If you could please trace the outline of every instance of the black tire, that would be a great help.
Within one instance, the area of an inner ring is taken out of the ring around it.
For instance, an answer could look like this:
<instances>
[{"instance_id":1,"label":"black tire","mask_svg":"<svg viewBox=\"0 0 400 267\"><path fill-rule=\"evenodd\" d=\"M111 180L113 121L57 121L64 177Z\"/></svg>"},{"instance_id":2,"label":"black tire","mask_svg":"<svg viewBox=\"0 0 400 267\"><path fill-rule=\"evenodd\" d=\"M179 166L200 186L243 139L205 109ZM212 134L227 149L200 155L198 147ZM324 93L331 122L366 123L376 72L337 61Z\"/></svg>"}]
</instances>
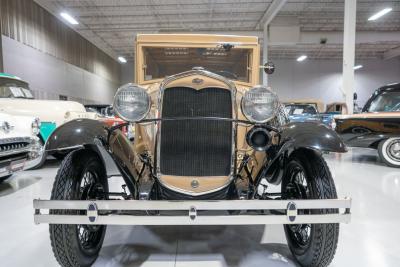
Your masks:
<instances>
[{"instance_id":1,"label":"black tire","mask_svg":"<svg viewBox=\"0 0 400 267\"><path fill-rule=\"evenodd\" d=\"M11 174L6 176L0 177L0 183L1 183L8 179L13 175Z\"/></svg>"},{"instance_id":2,"label":"black tire","mask_svg":"<svg viewBox=\"0 0 400 267\"><path fill-rule=\"evenodd\" d=\"M282 182L282 191L286 199L333 199L337 198L336 188L328 166L322 156L314 151L308 150L301 150L294 153L290 158L286 170L285 176ZM284 225L284 229L289 248L297 261L304 267L324 267L330 264L335 254L337 246L339 233L339 224L334 223L330 224L314 224L292 225ZM303 211L307 214L320 213L323 211L317 210ZM335 209L322 212L327 213L338 212Z\"/></svg>"},{"instance_id":3,"label":"black tire","mask_svg":"<svg viewBox=\"0 0 400 267\"><path fill-rule=\"evenodd\" d=\"M53 157L60 161L64 160L64 158L65 158L67 154L66 153L56 152L52 154Z\"/></svg>"},{"instance_id":4,"label":"black tire","mask_svg":"<svg viewBox=\"0 0 400 267\"><path fill-rule=\"evenodd\" d=\"M104 199L104 197L94 197L100 192L108 192L108 187L105 169L96 153L90 150L82 149L69 153L62 162L55 179L51 195L51 200ZM49 228L50 234L51 244L55 257L60 265L64 267L80 267L91 266L97 258L103 242L106 230L106 226L82 225L68 225L50 224ZM70 214L77 215L78 211L49 210L51 214ZM87 238L87 240L82 239Z\"/></svg>"},{"instance_id":5,"label":"black tire","mask_svg":"<svg viewBox=\"0 0 400 267\"><path fill-rule=\"evenodd\" d=\"M381 141L378 146L378 151L380 158L386 165L391 167L400 168L400 150L399 152L398 148L400 145L400 137L396 137L398 138L391 138L384 140Z\"/></svg>"}]
</instances>

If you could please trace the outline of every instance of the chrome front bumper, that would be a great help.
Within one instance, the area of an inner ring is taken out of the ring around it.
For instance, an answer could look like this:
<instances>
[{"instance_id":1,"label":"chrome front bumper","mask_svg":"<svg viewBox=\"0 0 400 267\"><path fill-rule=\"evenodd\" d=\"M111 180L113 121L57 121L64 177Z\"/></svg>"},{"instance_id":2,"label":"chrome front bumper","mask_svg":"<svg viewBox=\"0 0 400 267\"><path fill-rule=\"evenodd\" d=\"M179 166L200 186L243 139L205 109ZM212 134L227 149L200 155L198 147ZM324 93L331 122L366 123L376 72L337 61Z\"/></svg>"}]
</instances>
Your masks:
<instances>
[{"instance_id":1,"label":"chrome front bumper","mask_svg":"<svg viewBox=\"0 0 400 267\"><path fill-rule=\"evenodd\" d=\"M232 200L210 201L162 201L140 200L101 200L95 201L73 200L33 200L33 206L35 210L34 219L35 224L47 223L52 224L83 224L106 225L247 225L282 224L349 223L351 218L351 198L342 199L308 200ZM167 215L161 214L153 215L127 215L125 211L172 211ZM84 215L67 215L62 212L58 214L41 214L42 210L71 210L82 211L75 214L86 214ZM240 215L212 215L201 213L205 211L228 211L243 211ZM326 209L337 209L336 213L302 214L301 210L324 210ZM186 211L185 215L172 215L177 211ZM272 214L264 211L272 211ZM117 214L122 212L126 214Z\"/></svg>"},{"instance_id":2,"label":"chrome front bumper","mask_svg":"<svg viewBox=\"0 0 400 267\"><path fill-rule=\"evenodd\" d=\"M8 176L16 172L29 169L34 167L40 163L44 154L44 148L41 144L38 138L10 138L6 139L0 140L2 144L6 143L11 146L14 144L11 142L23 142L30 143L26 146L22 147L18 147L5 151L0 151L0 177Z\"/></svg>"}]
</instances>

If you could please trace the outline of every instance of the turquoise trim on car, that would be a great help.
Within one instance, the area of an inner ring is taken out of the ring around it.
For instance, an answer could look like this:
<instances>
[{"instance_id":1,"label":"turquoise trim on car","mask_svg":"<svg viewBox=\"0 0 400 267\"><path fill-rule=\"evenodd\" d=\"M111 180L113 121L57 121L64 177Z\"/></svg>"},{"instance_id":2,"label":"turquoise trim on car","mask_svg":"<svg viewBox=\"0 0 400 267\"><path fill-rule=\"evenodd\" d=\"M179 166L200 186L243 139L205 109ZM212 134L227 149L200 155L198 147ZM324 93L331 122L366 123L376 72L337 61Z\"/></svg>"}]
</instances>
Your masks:
<instances>
[{"instance_id":1,"label":"turquoise trim on car","mask_svg":"<svg viewBox=\"0 0 400 267\"><path fill-rule=\"evenodd\" d=\"M0 78L10 78L14 79L21 80L20 78L14 75L8 74L9 73L4 73L0 72Z\"/></svg>"},{"instance_id":2,"label":"turquoise trim on car","mask_svg":"<svg viewBox=\"0 0 400 267\"><path fill-rule=\"evenodd\" d=\"M49 137L54 131L56 128L56 123L50 122L41 122L40 130L40 134L44 142L46 142Z\"/></svg>"}]
</instances>

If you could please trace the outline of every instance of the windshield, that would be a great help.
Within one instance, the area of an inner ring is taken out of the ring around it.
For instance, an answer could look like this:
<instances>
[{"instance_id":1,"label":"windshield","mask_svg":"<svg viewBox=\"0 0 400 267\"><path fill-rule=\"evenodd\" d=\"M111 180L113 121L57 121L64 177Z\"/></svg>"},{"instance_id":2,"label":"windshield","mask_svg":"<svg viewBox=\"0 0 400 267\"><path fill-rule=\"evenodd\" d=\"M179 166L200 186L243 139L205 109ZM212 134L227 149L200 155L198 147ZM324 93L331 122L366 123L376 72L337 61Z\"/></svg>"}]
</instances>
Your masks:
<instances>
[{"instance_id":1,"label":"windshield","mask_svg":"<svg viewBox=\"0 0 400 267\"><path fill-rule=\"evenodd\" d=\"M11 79L5 78L1 78L0 81L0 98L33 98L33 96L31 92L27 83L22 81Z\"/></svg>"},{"instance_id":2,"label":"windshield","mask_svg":"<svg viewBox=\"0 0 400 267\"><path fill-rule=\"evenodd\" d=\"M317 114L317 112L315 108L313 106L309 105L286 105L285 108L286 113L289 115L293 115L310 114Z\"/></svg>"},{"instance_id":3,"label":"windshield","mask_svg":"<svg viewBox=\"0 0 400 267\"><path fill-rule=\"evenodd\" d=\"M238 81L249 82L251 57L251 49L237 48L225 48L219 46L215 47L204 48L188 47L143 47L144 59L144 81L163 78L190 70L194 67L202 67L207 70L223 76L229 79Z\"/></svg>"},{"instance_id":4,"label":"windshield","mask_svg":"<svg viewBox=\"0 0 400 267\"><path fill-rule=\"evenodd\" d=\"M373 99L371 103L370 104L368 111L371 112L389 112L400 111L400 91L388 91L382 93Z\"/></svg>"}]
</instances>

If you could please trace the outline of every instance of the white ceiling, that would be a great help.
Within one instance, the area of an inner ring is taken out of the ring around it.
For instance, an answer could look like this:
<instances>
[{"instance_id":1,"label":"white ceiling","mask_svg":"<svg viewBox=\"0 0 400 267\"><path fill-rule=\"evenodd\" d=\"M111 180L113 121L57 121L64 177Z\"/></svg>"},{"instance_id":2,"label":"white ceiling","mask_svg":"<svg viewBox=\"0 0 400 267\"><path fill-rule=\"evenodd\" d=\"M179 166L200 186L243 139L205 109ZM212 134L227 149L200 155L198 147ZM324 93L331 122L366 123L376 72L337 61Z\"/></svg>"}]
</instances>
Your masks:
<instances>
[{"instance_id":1,"label":"white ceiling","mask_svg":"<svg viewBox=\"0 0 400 267\"><path fill-rule=\"evenodd\" d=\"M209 32L238 33L262 36L262 30L257 27L265 13L271 5L272 0L134 0L34 0L56 16L62 11L67 11L81 23L73 28L104 51L115 58L120 54L132 60L134 54L134 41L137 33L177 32ZM357 0L357 34L362 34L367 37L357 41L356 50L356 59L384 58L387 52L400 46L400 0L393 1L373 0ZM322 37L331 33L341 37L343 28L344 0L288 0L276 16L296 22L301 34L314 33L320 33ZM301 54L306 53L310 58L325 59L340 59L342 55L342 46L337 38L328 38L328 44L322 45L318 41L284 44L277 44L271 43L269 47L269 55L271 59L284 58L294 58ZM375 22L368 22L368 17L385 7L392 7L393 11Z\"/></svg>"}]
</instances>

